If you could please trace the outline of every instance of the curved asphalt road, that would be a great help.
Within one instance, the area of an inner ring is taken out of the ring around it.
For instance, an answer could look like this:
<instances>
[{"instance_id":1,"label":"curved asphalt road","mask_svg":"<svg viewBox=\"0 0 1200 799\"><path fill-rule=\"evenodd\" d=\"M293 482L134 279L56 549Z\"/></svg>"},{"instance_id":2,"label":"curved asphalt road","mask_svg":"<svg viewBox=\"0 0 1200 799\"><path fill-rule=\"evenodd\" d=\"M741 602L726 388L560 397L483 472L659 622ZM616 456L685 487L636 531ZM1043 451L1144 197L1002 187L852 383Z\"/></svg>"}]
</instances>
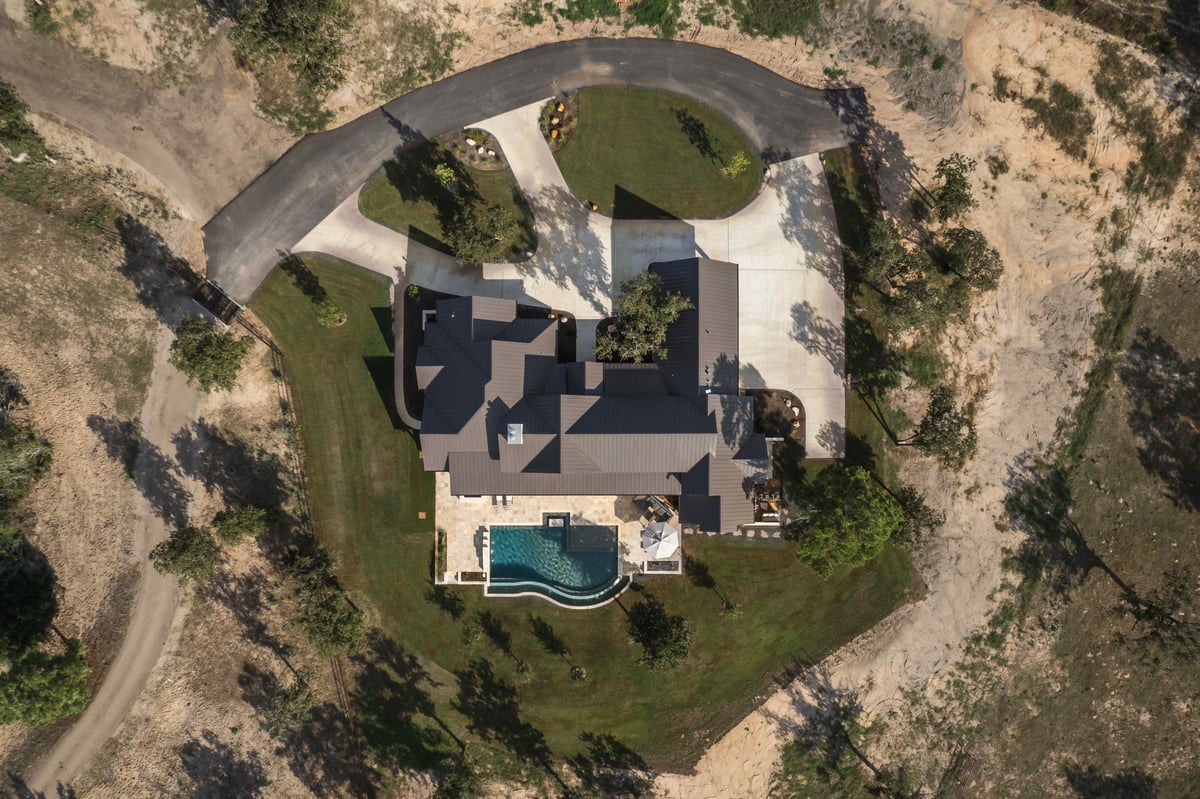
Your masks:
<instances>
[{"instance_id":1,"label":"curved asphalt road","mask_svg":"<svg viewBox=\"0 0 1200 799\"><path fill-rule=\"evenodd\" d=\"M401 146L416 143L555 94L593 85L633 86L666 90L693 98L727 114L770 162L840 147L852 141L865 101L860 90L823 91L804 87L728 51L690 43L649 39L584 39L542 46L457 74L403 96L339 128L302 139L204 226L209 279L240 303L247 303L280 257L330 213Z\"/></svg>"}]
</instances>

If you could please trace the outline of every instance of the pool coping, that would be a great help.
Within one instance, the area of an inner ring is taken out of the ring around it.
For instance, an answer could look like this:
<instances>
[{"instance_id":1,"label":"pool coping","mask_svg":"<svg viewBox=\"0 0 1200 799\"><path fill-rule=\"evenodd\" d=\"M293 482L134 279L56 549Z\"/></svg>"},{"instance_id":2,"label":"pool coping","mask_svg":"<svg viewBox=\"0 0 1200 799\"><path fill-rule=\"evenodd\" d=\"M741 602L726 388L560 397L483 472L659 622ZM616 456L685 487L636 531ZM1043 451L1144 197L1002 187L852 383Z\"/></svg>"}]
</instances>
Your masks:
<instances>
[{"instance_id":1,"label":"pool coping","mask_svg":"<svg viewBox=\"0 0 1200 799\"><path fill-rule=\"evenodd\" d=\"M617 577L604 591L611 590L623 581L625 584L615 593L603 600L587 605L570 605L558 600L546 593L538 591L525 591L514 593L494 593L489 591L490 583L483 583L483 593L486 598L504 598L535 597L549 602L561 608L572 610L587 610L599 608L614 601L624 594L632 584L632 576L619 573Z\"/></svg>"}]
</instances>

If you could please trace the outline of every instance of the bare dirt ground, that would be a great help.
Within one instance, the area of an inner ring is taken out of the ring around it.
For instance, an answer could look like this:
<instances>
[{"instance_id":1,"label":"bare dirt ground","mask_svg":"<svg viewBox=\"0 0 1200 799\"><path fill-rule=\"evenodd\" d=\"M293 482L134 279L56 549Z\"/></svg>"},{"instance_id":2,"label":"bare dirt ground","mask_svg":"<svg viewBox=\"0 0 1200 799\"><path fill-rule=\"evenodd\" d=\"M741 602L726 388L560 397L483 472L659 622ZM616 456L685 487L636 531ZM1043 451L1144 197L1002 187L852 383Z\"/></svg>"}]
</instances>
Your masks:
<instances>
[{"instance_id":1,"label":"bare dirt ground","mask_svg":"<svg viewBox=\"0 0 1200 799\"><path fill-rule=\"evenodd\" d=\"M937 160L953 150L978 159L977 194L982 204L965 223L984 232L1008 265L999 290L976 309L971 332L960 332L948 347L959 373L985 383L987 392L979 418L980 454L962 476L949 477L922 460L906 464L907 476L948 512L944 535L922 558L929 593L832 659L835 679L860 688L869 712L882 713L911 684L935 686L956 659L962 640L985 621L991 591L1000 584L1002 551L1013 539L995 528L1009 468L1020 454L1047 444L1086 367L1098 255L1097 221L1123 202L1119 186L1130 152L1099 107L1087 164L1071 160L1027 125L1021 106L992 96L993 72L998 67L1026 86L1034 84L1038 65L1091 100L1098 32L1036 8L979 0L921 0L879 8L919 20L950 55L961 51L962 77L918 114L893 68L833 44L814 50L803 44L761 41L716 28L684 29L680 37L731 50L802 83L826 85L826 66L848 70L845 80L864 85L879 127L873 146L885 198L894 214L904 220L913 184L928 183ZM255 115L247 78L234 70L219 38L201 46L200 77L181 89L158 90L153 104L141 105L93 80L99 97L128 105L127 117L140 136L118 132L80 100L63 100L5 53L42 52L22 34L0 25L0 75L17 66L13 77L33 105L65 118L79 114L72 124L125 154L162 180L197 221L252 178L289 139ZM250 706L229 691L238 670L225 647L239 637L225 610L216 603L194 611L168 663L171 673L148 694L147 707L163 708L123 733L128 744L114 753L111 773L93 773L84 784L99 796L163 785L180 760L171 753L194 737L202 751L228 752L238 764L267 756L270 748L249 720ZM786 689L712 747L691 777L663 777L659 786L667 796L762 796L780 741L806 707L806 698ZM455 20L471 38L458 54L457 68L473 66L550 40L620 31L592 26L518 28L500 0L467 0ZM105 56L115 63L146 69L133 42L142 10L114 2L96 8L106 25ZM1158 250L1185 244L1174 233L1175 208L1139 210L1131 244L1116 259L1130 266L1142 245ZM370 106L352 85L343 93L339 119L350 119ZM1012 168L993 180L981 163L990 154L1004 154ZM290 789L286 795L304 795L274 763L261 766ZM221 109L182 126L175 124L199 107ZM225 674L224 692L203 683L208 672ZM99 594L77 612L86 620L104 600ZM64 73L94 69L85 62L67 60ZM137 77L120 71L110 85L123 87ZM208 698L187 705L189 685Z\"/></svg>"},{"instance_id":2,"label":"bare dirt ground","mask_svg":"<svg viewBox=\"0 0 1200 799\"><path fill-rule=\"evenodd\" d=\"M259 541L251 540L225 550L219 571L203 590L184 589L185 615L173 633L135 711L74 786L83 797L179 796L256 796L270 786L270 796L340 795L328 787L337 782L318 759L275 756L285 750L262 730L256 716L273 681L289 682L293 670L309 673L318 697L334 696L328 663L308 653L297 631L286 624L287 599L278 573ZM206 397L198 421L174 435L185 471L194 473L201 486L194 518L202 524L229 501L284 499L289 489L284 457L285 439L269 352L257 343L236 392ZM333 705L325 704L323 712L334 715Z\"/></svg>"},{"instance_id":3,"label":"bare dirt ground","mask_svg":"<svg viewBox=\"0 0 1200 799\"><path fill-rule=\"evenodd\" d=\"M3 244L4 279L0 281L0 363L13 370L23 383L30 402L29 418L53 446L54 460L50 473L37 484L30 500L30 515L36 521L27 534L54 567L63 590L55 625L64 635L81 637L89 649L89 660L96 674L103 673L122 635L136 583L136 568L129 559L135 490L118 453L111 457L98 431L131 419L139 411L146 387L156 323L153 312L138 302L129 280L117 270L122 256L71 230L57 220L0 197L0 240ZM14 727L0 727L0 753L17 755L31 736Z\"/></svg>"}]
</instances>

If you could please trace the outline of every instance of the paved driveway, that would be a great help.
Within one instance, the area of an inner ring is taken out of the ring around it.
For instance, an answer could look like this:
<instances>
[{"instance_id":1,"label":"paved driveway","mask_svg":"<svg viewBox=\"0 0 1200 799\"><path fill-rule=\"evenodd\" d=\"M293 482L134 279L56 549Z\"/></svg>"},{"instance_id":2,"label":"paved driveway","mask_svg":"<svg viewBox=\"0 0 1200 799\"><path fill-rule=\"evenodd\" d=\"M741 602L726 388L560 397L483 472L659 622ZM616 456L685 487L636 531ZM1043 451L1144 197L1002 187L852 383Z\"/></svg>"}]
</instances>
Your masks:
<instances>
[{"instance_id":1,"label":"paved driveway","mask_svg":"<svg viewBox=\"0 0 1200 799\"><path fill-rule=\"evenodd\" d=\"M844 451L845 412L842 259L828 190L817 154L773 164L767 184L752 202L732 217L719 220L615 220L586 210L570 192L538 128L538 113L546 98L521 108L468 125L490 131L499 141L534 214L539 248L528 262L463 266L451 257L368 220L357 211L357 191L297 244L293 251L323 251L396 279L452 293L500 297L570 312L578 319L577 358L592 358L597 322L610 314L616 287L652 263L700 255L739 264L739 339L742 387L787 389L799 396L807 413L806 448L809 457L837 457Z\"/></svg>"},{"instance_id":2,"label":"paved driveway","mask_svg":"<svg viewBox=\"0 0 1200 799\"><path fill-rule=\"evenodd\" d=\"M668 90L708 104L729 116L770 162L842 146L855 138L857 121L865 106L860 90L823 91L804 87L728 51L685 42L644 39L584 39L541 46L455 75L401 97L337 129L305 137L207 223L204 229L209 278L239 302L247 302L278 260L278 251L290 249L346 199L399 147L404 147L559 93L593 85L635 86Z\"/></svg>"}]
</instances>

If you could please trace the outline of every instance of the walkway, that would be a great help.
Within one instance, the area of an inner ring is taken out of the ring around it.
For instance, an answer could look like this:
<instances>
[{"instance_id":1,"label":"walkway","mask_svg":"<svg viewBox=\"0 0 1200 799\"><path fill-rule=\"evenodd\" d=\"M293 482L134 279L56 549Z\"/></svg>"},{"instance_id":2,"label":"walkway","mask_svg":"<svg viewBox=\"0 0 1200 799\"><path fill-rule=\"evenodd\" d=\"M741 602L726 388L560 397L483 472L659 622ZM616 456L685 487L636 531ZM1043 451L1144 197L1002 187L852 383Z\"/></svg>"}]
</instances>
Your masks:
<instances>
[{"instance_id":1,"label":"walkway","mask_svg":"<svg viewBox=\"0 0 1200 799\"><path fill-rule=\"evenodd\" d=\"M750 204L731 217L718 220L616 220L588 211L571 193L538 126L543 98L526 106L469 125L496 135L533 212L539 247L530 260L520 263L459 264L454 258L371 221L359 214L357 190L294 246L293 252L325 252L400 281L450 293L499 297L573 313L578 321L577 359L592 358L598 321L610 315L617 286L654 262L701 256L739 263L739 340L742 386L750 388L789 389L804 403L807 418L806 451L813 458L837 457L844 451L845 415L842 259L832 207L819 156L813 155L773 164L768 184Z\"/></svg>"},{"instance_id":2,"label":"walkway","mask_svg":"<svg viewBox=\"0 0 1200 799\"><path fill-rule=\"evenodd\" d=\"M843 146L855 137L855 121L864 104L857 90L823 91L800 86L767 69L726 51L685 42L644 39L586 39L541 46L455 75L402 96L340 128L304 138L207 223L204 229L209 278L239 302L247 302L278 260L278 252L289 250L352 194L399 147L407 146L559 93L593 85L635 86L661 89L688 96L724 112L748 134L752 144L772 162Z\"/></svg>"}]
</instances>

